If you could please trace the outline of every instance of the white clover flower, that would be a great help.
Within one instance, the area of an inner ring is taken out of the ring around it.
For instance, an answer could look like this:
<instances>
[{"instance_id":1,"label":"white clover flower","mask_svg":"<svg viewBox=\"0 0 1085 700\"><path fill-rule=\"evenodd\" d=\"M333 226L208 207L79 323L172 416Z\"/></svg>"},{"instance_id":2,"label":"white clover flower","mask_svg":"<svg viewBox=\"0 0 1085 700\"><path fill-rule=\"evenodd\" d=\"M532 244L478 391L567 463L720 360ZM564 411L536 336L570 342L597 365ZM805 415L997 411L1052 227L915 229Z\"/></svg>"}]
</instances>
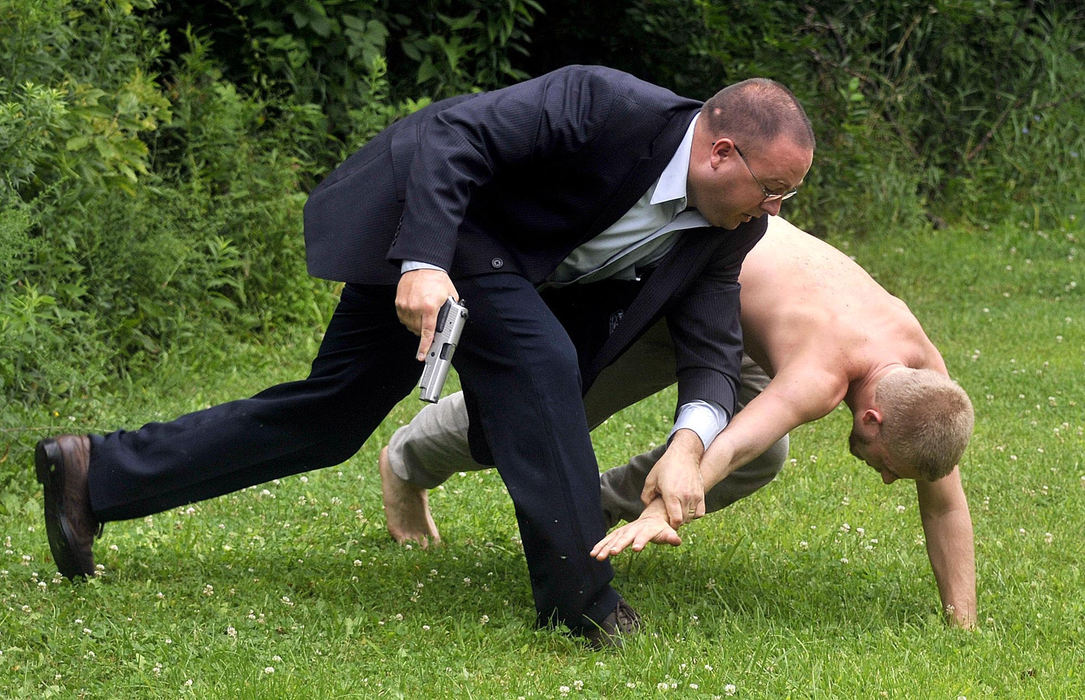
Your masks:
<instances>
[{"instance_id":1,"label":"white clover flower","mask_svg":"<svg viewBox=\"0 0 1085 700\"><path fill-rule=\"evenodd\" d=\"M729 696L734 696L737 691L735 684L726 684L724 688L724 693Z\"/></svg>"},{"instance_id":2,"label":"white clover flower","mask_svg":"<svg viewBox=\"0 0 1085 700\"><path fill-rule=\"evenodd\" d=\"M264 673L267 674L273 674L275 671L274 667L269 666L264 668Z\"/></svg>"}]
</instances>

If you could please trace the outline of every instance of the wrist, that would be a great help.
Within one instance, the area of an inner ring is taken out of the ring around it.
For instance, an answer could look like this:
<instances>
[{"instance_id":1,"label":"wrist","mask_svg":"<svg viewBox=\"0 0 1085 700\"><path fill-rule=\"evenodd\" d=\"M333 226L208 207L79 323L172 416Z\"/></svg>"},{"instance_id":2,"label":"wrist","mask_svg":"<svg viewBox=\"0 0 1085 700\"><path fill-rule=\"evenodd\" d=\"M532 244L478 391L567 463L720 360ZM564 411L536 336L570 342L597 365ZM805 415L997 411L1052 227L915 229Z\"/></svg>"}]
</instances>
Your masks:
<instances>
[{"instance_id":1,"label":"wrist","mask_svg":"<svg viewBox=\"0 0 1085 700\"><path fill-rule=\"evenodd\" d=\"M699 458L704 453L706 448L699 434L694 430L687 428L678 428L671 436L668 446L668 451L673 451Z\"/></svg>"}]
</instances>

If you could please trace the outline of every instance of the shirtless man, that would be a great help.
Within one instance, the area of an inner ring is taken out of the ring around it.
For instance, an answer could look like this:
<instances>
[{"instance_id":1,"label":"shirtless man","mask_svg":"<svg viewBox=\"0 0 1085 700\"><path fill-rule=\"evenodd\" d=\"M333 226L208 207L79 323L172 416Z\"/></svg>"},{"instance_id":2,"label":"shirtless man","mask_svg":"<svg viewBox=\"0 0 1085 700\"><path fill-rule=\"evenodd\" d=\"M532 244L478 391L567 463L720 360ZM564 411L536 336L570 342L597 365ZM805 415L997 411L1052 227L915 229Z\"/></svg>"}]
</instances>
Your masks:
<instances>
[{"instance_id":1,"label":"shirtless man","mask_svg":"<svg viewBox=\"0 0 1085 700\"><path fill-rule=\"evenodd\" d=\"M875 469L887 485L898 479L914 479L928 554L946 616L958 626L972 627L976 612L972 521L956 464L971 434L973 415L966 393L949 379L943 360L905 304L888 293L849 257L775 216L764 237L747 256L740 277L744 342L748 355L773 378L743 406L703 455L699 476L654 469L652 453L603 473L603 504L609 518L632 520L597 543L591 554L602 560L629 547L639 551L650 542L680 545L677 528L692 518L672 503L664 503L658 494L687 492L690 500L703 488L709 512L757 489L776 474L771 467L760 466L762 477L728 487L750 462L770 460L777 472L785 459L778 446L792 428L827 415L843 400L854 414L849 443L852 453ZM425 500L425 492L454 472L473 469L466 446L466 420L457 416L457 402L443 399L398 432L380 459L388 526L397 541L439 539ZM602 396L611 413L650 393L648 384L673 383L673 368L658 350L638 358L636 345L619 361L605 386L598 383L584 400L589 406L597 389L618 388L621 396ZM644 342L666 346L650 333Z\"/></svg>"}]
</instances>

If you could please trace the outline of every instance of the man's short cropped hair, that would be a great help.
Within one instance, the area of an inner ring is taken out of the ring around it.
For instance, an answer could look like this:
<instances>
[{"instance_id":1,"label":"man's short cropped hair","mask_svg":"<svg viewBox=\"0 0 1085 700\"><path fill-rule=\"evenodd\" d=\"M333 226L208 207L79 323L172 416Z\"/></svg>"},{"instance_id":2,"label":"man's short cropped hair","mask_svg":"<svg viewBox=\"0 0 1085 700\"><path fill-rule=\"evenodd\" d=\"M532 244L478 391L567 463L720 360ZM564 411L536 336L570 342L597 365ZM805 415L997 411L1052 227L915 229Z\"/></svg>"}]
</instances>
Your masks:
<instances>
[{"instance_id":1,"label":"man's short cropped hair","mask_svg":"<svg viewBox=\"0 0 1085 700\"><path fill-rule=\"evenodd\" d=\"M744 152L751 152L770 145L779 137L786 137L799 146L814 151L815 139L811 123L805 111L793 93L781 83L765 78L752 78L725 87L705 102L701 110L701 118L706 120L710 133L715 137L728 137L733 139Z\"/></svg>"},{"instance_id":2,"label":"man's short cropped hair","mask_svg":"<svg viewBox=\"0 0 1085 700\"><path fill-rule=\"evenodd\" d=\"M875 391L875 401L882 415L881 437L891 458L898 463L910 465L927 481L934 481L948 475L957 464L969 441L974 425L973 407L967 393L955 382L939 372L927 369L900 369L889 373L880 380Z\"/></svg>"}]
</instances>

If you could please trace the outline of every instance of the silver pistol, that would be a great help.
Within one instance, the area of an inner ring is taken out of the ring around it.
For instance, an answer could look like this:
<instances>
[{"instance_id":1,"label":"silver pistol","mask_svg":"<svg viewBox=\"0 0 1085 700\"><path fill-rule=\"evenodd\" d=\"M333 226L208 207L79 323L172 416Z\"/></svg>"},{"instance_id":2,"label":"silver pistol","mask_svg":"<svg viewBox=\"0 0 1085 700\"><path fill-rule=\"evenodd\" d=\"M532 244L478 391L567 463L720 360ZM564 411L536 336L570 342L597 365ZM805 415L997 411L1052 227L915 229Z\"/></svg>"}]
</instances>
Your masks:
<instances>
[{"instance_id":1,"label":"silver pistol","mask_svg":"<svg viewBox=\"0 0 1085 700\"><path fill-rule=\"evenodd\" d=\"M420 382L420 400L435 403L439 400L451 365L451 361L468 316L467 307L449 297L440 309L436 322L435 333L432 343L425 359L425 365Z\"/></svg>"}]
</instances>

